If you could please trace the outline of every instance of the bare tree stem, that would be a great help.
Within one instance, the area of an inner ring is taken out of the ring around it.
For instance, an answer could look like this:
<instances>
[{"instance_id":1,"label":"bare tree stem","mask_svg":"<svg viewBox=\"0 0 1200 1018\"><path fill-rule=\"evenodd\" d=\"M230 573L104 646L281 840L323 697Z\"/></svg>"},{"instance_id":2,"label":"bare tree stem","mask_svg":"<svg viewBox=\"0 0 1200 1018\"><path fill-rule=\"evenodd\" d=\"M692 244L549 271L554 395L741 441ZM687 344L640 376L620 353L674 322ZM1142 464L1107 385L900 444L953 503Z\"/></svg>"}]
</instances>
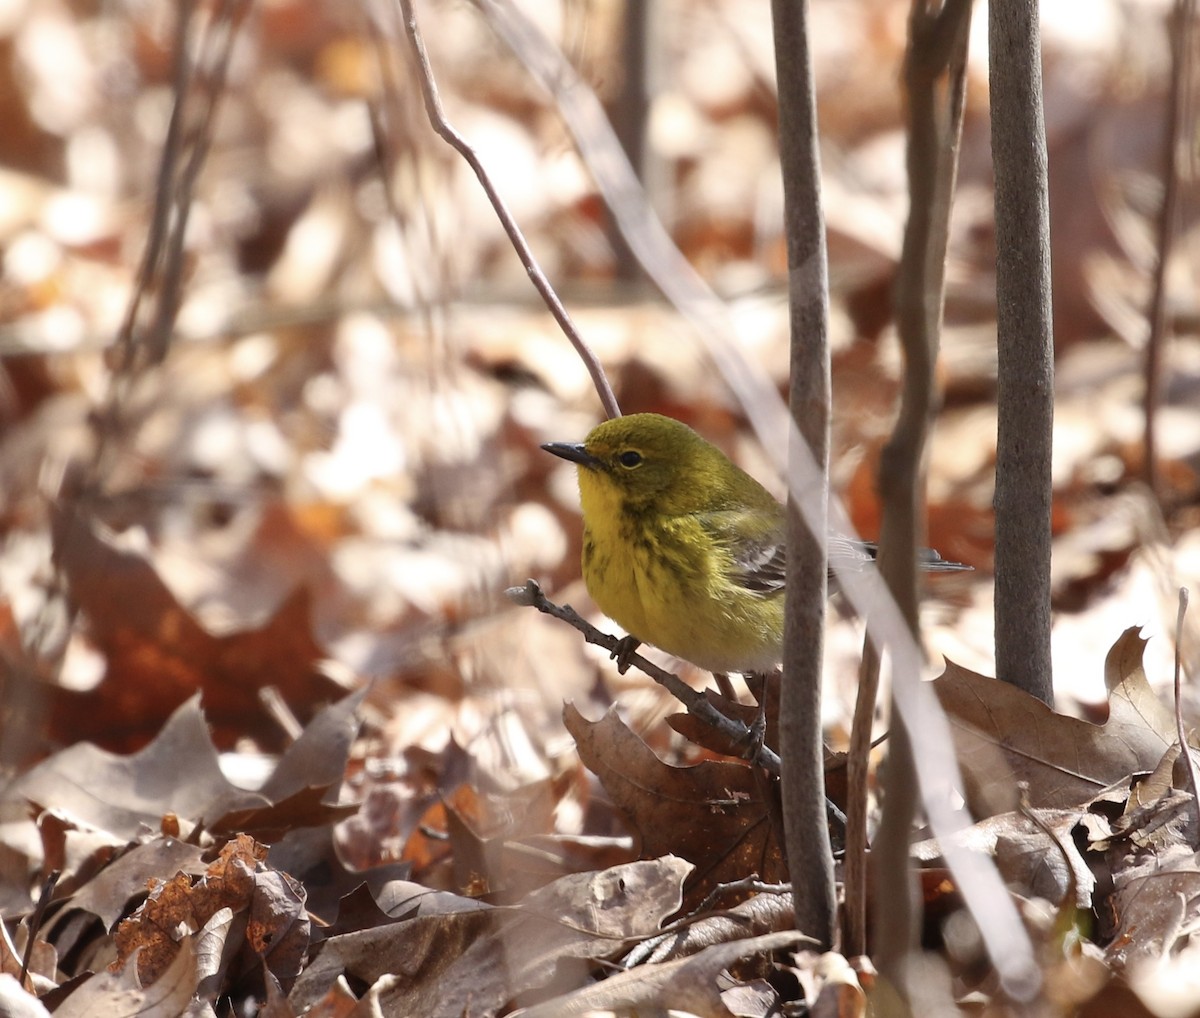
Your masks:
<instances>
[{"instance_id":1,"label":"bare tree stem","mask_svg":"<svg viewBox=\"0 0 1200 1018\"><path fill-rule=\"evenodd\" d=\"M789 448L789 473L795 475L804 452L810 452L819 496L814 506L816 518L805 518L789 492L787 590L779 728L784 767L781 783L783 821L798 929L828 948L833 942L836 920L836 897L831 850L824 817L823 748L821 724L821 691L827 583L827 524L829 434L831 397L828 310L828 270L821 196L815 86L809 48L807 0L774 0L771 5L779 99L779 139L784 188L791 342L789 409L807 451L794 442Z\"/></svg>"},{"instance_id":2,"label":"bare tree stem","mask_svg":"<svg viewBox=\"0 0 1200 1018\"><path fill-rule=\"evenodd\" d=\"M1042 99L1041 55L1037 0L993 0L989 6L989 36L992 136L995 189L998 380L998 414L995 507L995 642L998 677L1052 705L1050 570L1054 386L1047 151Z\"/></svg>"}]
</instances>

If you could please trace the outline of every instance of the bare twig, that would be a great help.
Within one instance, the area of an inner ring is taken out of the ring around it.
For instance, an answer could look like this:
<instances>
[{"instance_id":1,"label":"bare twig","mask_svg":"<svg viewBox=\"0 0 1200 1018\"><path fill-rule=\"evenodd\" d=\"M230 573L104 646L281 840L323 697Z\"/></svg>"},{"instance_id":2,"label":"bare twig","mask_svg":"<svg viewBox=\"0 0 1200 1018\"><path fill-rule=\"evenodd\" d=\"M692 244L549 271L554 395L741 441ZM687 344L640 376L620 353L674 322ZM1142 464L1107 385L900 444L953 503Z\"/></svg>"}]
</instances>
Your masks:
<instances>
[{"instance_id":1,"label":"bare twig","mask_svg":"<svg viewBox=\"0 0 1200 1018\"><path fill-rule=\"evenodd\" d=\"M1067 887L1059 911L1059 917L1056 926L1064 927L1061 932L1065 933L1069 923L1074 919L1078 901L1078 878L1071 856L1063 842L1053 829L1031 806L1029 800L1029 783L1022 780L1019 784L1019 813L1036 827L1055 847L1063 863L1067 878Z\"/></svg>"},{"instance_id":2,"label":"bare twig","mask_svg":"<svg viewBox=\"0 0 1200 1018\"><path fill-rule=\"evenodd\" d=\"M868 784L872 726L878 694L881 661L878 650L870 639L865 639L847 758L847 816L844 873L845 902L842 953L848 957L867 954L867 822Z\"/></svg>"},{"instance_id":3,"label":"bare twig","mask_svg":"<svg viewBox=\"0 0 1200 1018\"><path fill-rule=\"evenodd\" d=\"M767 885L752 877L740 882L750 889L756 886L763 889L763 893L726 909L711 909L712 893L706 900L709 904L702 905L686 916L667 924L662 931L639 943L621 960L619 968L627 971L649 963L661 963L688 956L713 943L744 939L750 936L790 929L792 909L777 907L780 896L791 894L791 884ZM817 941L801 936L812 951L818 949Z\"/></svg>"},{"instance_id":4,"label":"bare twig","mask_svg":"<svg viewBox=\"0 0 1200 1018\"><path fill-rule=\"evenodd\" d=\"M279 688L273 684L259 688L258 699L266 712L282 731L289 743L293 743L300 738L304 730L304 726L295 715Z\"/></svg>"},{"instance_id":5,"label":"bare twig","mask_svg":"<svg viewBox=\"0 0 1200 1018\"><path fill-rule=\"evenodd\" d=\"M154 214L138 278L116 343L122 359L114 381L128 383L137 370L160 361L165 356L182 297L185 237L196 183L210 149L215 121L225 89L233 46L241 23L249 8L249 0L223 0L218 4L194 55L188 42L195 15L195 0L188 0L180 6L175 42L174 101L157 177ZM208 99L193 126L189 127L187 112L195 68L207 72L203 85ZM153 288L158 296L151 325L139 333L137 326L142 301ZM109 410L113 414L125 390L115 384Z\"/></svg>"},{"instance_id":6,"label":"bare twig","mask_svg":"<svg viewBox=\"0 0 1200 1018\"><path fill-rule=\"evenodd\" d=\"M207 99L198 122L191 133L191 148L181 169L173 198L175 213L161 270L161 290L155 317L146 335L145 349L155 363L165 357L183 296L184 245L196 184L212 144L216 118L224 95L230 62L239 28L250 7L250 0L222 0L207 28L199 49L201 69L206 71L205 88Z\"/></svg>"},{"instance_id":7,"label":"bare twig","mask_svg":"<svg viewBox=\"0 0 1200 1018\"><path fill-rule=\"evenodd\" d=\"M1163 197L1157 224L1157 254L1151 302L1148 314L1150 328L1145 351L1143 408L1144 412L1144 476L1151 491L1158 495L1159 484L1156 415L1161 398L1162 374L1162 350L1167 330L1166 312L1167 274L1176 231L1183 154L1180 142L1193 123L1190 104L1193 51L1192 42L1195 18L1195 0L1176 0L1171 20L1171 82L1166 113L1163 147Z\"/></svg>"},{"instance_id":8,"label":"bare twig","mask_svg":"<svg viewBox=\"0 0 1200 1018\"><path fill-rule=\"evenodd\" d=\"M210 148L216 117L225 88L231 52L251 0L218 0L198 44L193 42L197 12L196 0L184 0L178 5L173 46L172 110L159 159L152 214L143 253L120 328L113 342L107 390L93 418L95 441L89 462L68 473L55 494L63 501L95 504L116 456L124 449L122 419L131 389L144 371L162 361L169 347L182 298L185 279L185 238L196 183ZM61 571L56 571L46 602L61 599L66 603L67 625L72 627L77 613ZM45 657L51 657L45 638L54 625L53 614L46 610L28 644ZM192 95L202 90L206 103L193 117L190 113L196 101ZM153 296L154 305L147 313L146 306ZM203 72L201 84L194 80Z\"/></svg>"},{"instance_id":9,"label":"bare twig","mask_svg":"<svg viewBox=\"0 0 1200 1018\"><path fill-rule=\"evenodd\" d=\"M940 343L944 298L944 270L964 105L971 0L947 0L938 10L913 0L910 18L910 36L905 65L908 123L907 168L910 205L896 287L897 325L905 360L901 405L894 431L882 455L879 482L883 513L880 543L880 570L915 640L919 629L916 552L923 529L924 459L930 422L934 411L934 369ZM889 889L874 914L876 956L880 971L905 999L908 957L916 945L919 901L908 861L911 824L919 799L913 760L912 735L895 704L894 690L883 812L874 852L878 887ZM865 886L847 887L847 923L863 919ZM863 703L854 720L868 728L852 737L860 753L868 739L873 710ZM855 816L856 852L865 850L865 815ZM865 788L855 789L854 809L866 809ZM848 871L858 877L866 871L856 858ZM865 758L855 762L859 778L865 777ZM869 653L863 667L878 664Z\"/></svg>"},{"instance_id":10,"label":"bare twig","mask_svg":"<svg viewBox=\"0 0 1200 1018\"><path fill-rule=\"evenodd\" d=\"M585 364L608 417L620 416L620 410L610 384L596 356L576 328L567 311L545 275L518 225L475 151L447 119L411 0L398 0L406 32L413 54L427 114L434 131L462 156L478 178L501 224L532 282L558 324Z\"/></svg>"},{"instance_id":11,"label":"bare twig","mask_svg":"<svg viewBox=\"0 0 1200 1018\"><path fill-rule=\"evenodd\" d=\"M622 71L620 90L613 102L613 125L625 153L643 185L647 187L647 170L653 158L653 151L647 144L647 131L656 65L650 53L656 29L666 16L659 5L648 3L625 3L623 15L621 54ZM639 264L618 224L609 211L606 225L609 242L615 255L615 272L617 279L631 284L644 278Z\"/></svg>"},{"instance_id":12,"label":"bare twig","mask_svg":"<svg viewBox=\"0 0 1200 1018\"><path fill-rule=\"evenodd\" d=\"M61 874L59 870L52 870L43 882L34 912L27 922L27 942L23 954L18 983L24 988L35 945L36 939L44 920L47 909L51 902L54 890Z\"/></svg>"},{"instance_id":13,"label":"bare twig","mask_svg":"<svg viewBox=\"0 0 1200 1018\"><path fill-rule=\"evenodd\" d=\"M793 891L791 883L768 883L763 881L755 874L736 880L717 884L694 911L697 915L706 912L721 898L729 895L750 893L759 894L789 894Z\"/></svg>"},{"instance_id":14,"label":"bare twig","mask_svg":"<svg viewBox=\"0 0 1200 1018\"><path fill-rule=\"evenodd\" d=\"M122 359L120 368L132 369L136 354L135 330L141 303L151 289L155 273L160 270L161 253L167 242L171 215L174 204L173 192L177 167L183 155L185 112L193 67L188 41L195 10L195 0L184 0L177 9L175 38L173 48L173 90L174 100L158 168L154 208L146 245L136 281L117 340L117 347Z\"/></svg>"},{"instance_id":15,"label":"bare twig","mask_svg":"<svg viewBox=\"0 0 1200 1018\"><path fill-rule=\"evenodd\" d=\"M723 714L701 693L687 685L677 676L659 667L636 653L627 656L628 663L636 666L682 703L687 711L734 743L752 745L750 728L743 723L729 718ZM611 653L617 650L621 641L616 637L596 629L568 605L559 606L547 598L536 581L529 579L523 587L511 587L504 593L513 603L533 607L570 625L582 634L587 642L604 648ZM759 741L752 761L774 776L780 775L780 760L777 753Z\"/></svg>"},{"instance_id":16,"label":"bare twig","mask_svg":"<svg viewBox=\"0 0 1200 1018\"><path fill-rule=\"evenodd\" d=\"M1174 701L1177 736L1192 794L1197 823L1197 837L1200 838L1200 787L1198 783L1196 765L1187 741L1182 715L1181 692L1181 646L1183 638L1184 624L1189 598L1188 588L1180 587L1179 594L1174 659Z\"/></svg>"}]
</instances>

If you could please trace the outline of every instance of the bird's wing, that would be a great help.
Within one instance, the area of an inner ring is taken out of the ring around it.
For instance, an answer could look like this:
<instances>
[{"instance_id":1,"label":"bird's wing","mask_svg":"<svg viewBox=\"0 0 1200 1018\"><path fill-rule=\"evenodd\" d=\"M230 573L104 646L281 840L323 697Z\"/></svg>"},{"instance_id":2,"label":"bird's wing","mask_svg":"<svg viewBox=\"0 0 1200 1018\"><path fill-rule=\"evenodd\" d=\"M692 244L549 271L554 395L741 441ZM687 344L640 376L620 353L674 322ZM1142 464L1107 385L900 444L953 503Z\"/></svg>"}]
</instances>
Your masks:
<instances>
[{"instance_id":1,"label":"bird's wing","mask_svg":"<svg viewBox=\"0 0 1200 1018\"><path fill-rule=\"evenodd\" d=\"M707 513L700 515L700 523L713 538L716 544L728 552L727 580L753 593L768 595L782 591L785 585L786 557L782 517L751 510L727 510Z\"/></svg>"},{"instance_id":2,"label":"bird's wing","mask_svg":"<svg viewBox=\"0 0 1200 1018\"><path fill-rule=\"evenodd\" d=\"M783 517L754 510L727 510L700 514L700 523L719 547L725 548L729 553L728 580L749 591L769 596L784 589L786 578L785 523ZM830 534L828 538L829 576L832 591L836 585L835 569L859 571L875 563L878 552L877 544ZM967 570L972 567L945 560L935 551L924 548L919 550L918 567L924 571L946 571Z\"/></svg>"}]
</instances>

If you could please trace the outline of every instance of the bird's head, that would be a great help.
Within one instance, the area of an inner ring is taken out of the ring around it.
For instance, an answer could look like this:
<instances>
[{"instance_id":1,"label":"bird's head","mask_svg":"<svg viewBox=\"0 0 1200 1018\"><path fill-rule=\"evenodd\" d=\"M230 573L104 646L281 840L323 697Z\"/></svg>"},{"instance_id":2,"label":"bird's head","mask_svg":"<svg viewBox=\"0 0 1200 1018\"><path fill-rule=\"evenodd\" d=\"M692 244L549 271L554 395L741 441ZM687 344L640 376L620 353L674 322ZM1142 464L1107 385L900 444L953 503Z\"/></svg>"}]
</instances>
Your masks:
<instances>
[{"instance_id":1,"label":"bird's head","mask_svg":"<svg viewBox=\"0 0 1200 1018\"><path fill-rule=\"evenodd\" d=\"M589 500L600 512L602 502L614 502L613 508L636 510L652 505L662 512L680 513L719 508L731 497L744 474L718 449L680 421L657 414L641 413L610 419L595 427L582 443L547 443L541 448L577 465L585 514L589 514Z\"/></svg>"}]
</instances>

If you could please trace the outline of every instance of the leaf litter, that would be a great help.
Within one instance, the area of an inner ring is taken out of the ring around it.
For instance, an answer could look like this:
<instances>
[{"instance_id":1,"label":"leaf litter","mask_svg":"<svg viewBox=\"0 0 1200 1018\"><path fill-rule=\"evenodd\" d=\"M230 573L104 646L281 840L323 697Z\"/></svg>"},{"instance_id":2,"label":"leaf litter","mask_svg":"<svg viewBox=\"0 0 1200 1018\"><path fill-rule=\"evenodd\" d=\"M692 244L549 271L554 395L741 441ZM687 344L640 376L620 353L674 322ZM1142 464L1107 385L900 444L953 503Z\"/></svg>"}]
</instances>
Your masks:
<instances>
[{"instance_id":1,"label":"leaf litter","mask_svg":"<svg viewBox=\"0 0 1200 1018\"><path fill-rule=\"evenodd\" d=\"M802 996L818 1013L861 1014L877 990L868 960L813 955L790 931L783 859L770 786L727 744L699 731L651 684L616 669L549 621L503 607L498 592L532 574L588 610L577 580L579 528L573 483L536 446L585 433L596 414L586 374L541 313L523 306L526 282L461 167L421 138L419 111L404 105L377 170L364 111L383 88L376 45L331 4L265 7L239 72L250 87L225 95L220 137L198 183L179 326L166 360L138 380L112 434L100 422L113 336L148 228L146 195L161 140L143 106L103 91L125 81L154 106L168 77L171 39L145 12L28 7L4 27L20 70L0 97L14 160L0 177L1 306L0 643L4 687L0 829L0 1000L56 1014L449 1014L651 1013L665 1005L699 1014L778 1014ZM1196 836L1170 715L1153 688L1167 679L1173 587L1196 580L1196 337L1180 334L1168 355L1165 520L1137 498L1137 354L1122 337L1143 302L1135 259L1095 225L1132 216L1063 219L1056 228L1059 364L1055 585L1061 702L1084 718L1053 712L989 678L994 311L987 301L991 210L975 114L969 115L943 356L947 400L931 450L929 542L978 568L975 579L940 585L926 612L932 646L958 659L937 682L969 780L970 844L995 858L1043 953L1046 1013L1162 1017L1195 1011ZM835 481L862 531L876 532L875 471L900 377L886 298L898 249L903 183L895 88L902 38L887 5L816 5L818 16L838 18L819 56L824 125L845 155L828 188L835 331ZM678 181L676 235L689 258L730 294L747 351L782 386L786 380L786 313L770 148L769 34L742 10L719 3L689 15L687 43L671 42L656 137ZM557 278L595 280L611 274L591 187L520 73L508 66L480 78L477 32L429 32L450 89L508 156L497 165ZM760 475L764 461L709 366L659 303L600 299L576 308L628 407L683 417ZM912 855L925 892L926 993L964 1011L1005 1014L936 844L918 841ZM1056 136L1052 166L1088 161L1070 185L1095 205L1115 166L1148 158L1127 126L1151 120L1126 77L1099 86L1096 119ZM602 80L621 55L612 24L576 35L577 58ZM855 669L834 653L826 729L842 738ZM106 442L114 452L100 487L78 489L78 473ZM829 646L859 648L855 624L835 616ZM1081 41L1046 32L1056 59L1071 60ZM1088 58L1144 32L1096 34ZM56 87L72 67L93 87ZM1100 5L1096 24L1117 24L1116 4ZM37 904L57 875L29 944ZM47 62L47 30L62 48Z\"/></svg>"}]
</instances>

